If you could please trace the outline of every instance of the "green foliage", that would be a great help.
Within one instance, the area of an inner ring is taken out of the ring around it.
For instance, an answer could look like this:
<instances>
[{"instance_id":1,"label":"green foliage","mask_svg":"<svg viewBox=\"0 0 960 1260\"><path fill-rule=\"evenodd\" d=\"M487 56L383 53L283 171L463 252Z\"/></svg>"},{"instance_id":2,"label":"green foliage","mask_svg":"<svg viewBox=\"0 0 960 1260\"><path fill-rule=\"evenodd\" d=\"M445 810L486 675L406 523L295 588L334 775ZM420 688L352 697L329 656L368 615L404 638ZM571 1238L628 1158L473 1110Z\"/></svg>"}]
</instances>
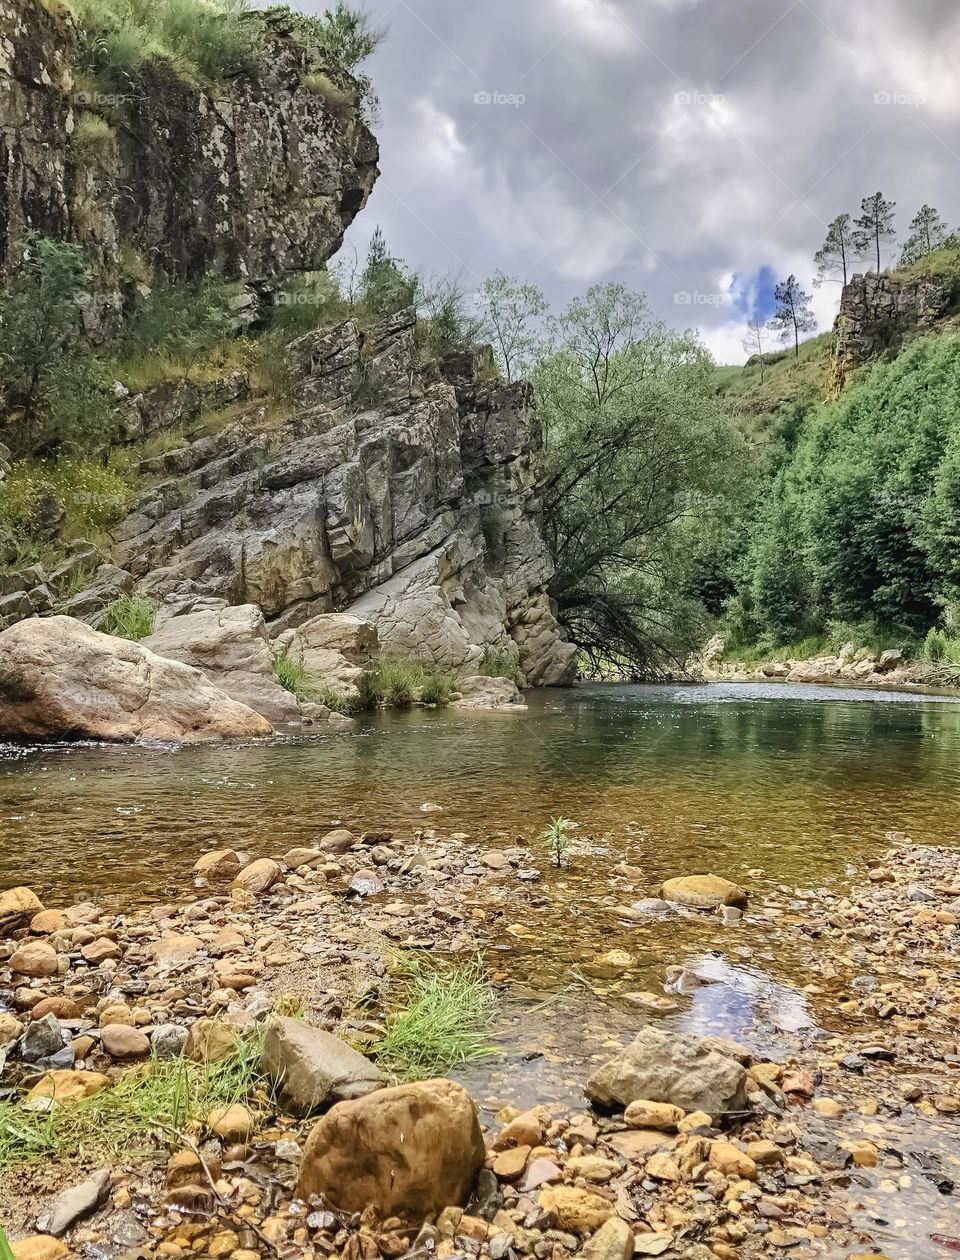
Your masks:
<instances>
[{"instance_id":1,"label":"green foliage","mask_svg":"<svg viewBox=\"0 0 960 1260\"><path fill-rule=\"evenodd\" d=\"M132 500L133 492L128 482L114 470L100 463L79 458L65 458L58 460L25 460L16 462L5 479L0 497L0 529L29 536L42 536L44 531L37 528L38 520L49 519L57 522L56 532L61 539L88 538L107 531L124 516Z\"/></svg>"},{"instance_id":2,"label":"green foliage","mask_svg":"<svg viewBox=\"0 0 960 1260\"><path fill-rule=\"evenodd\" d=\"M562 868L570 841L569 834L570 820L559 816L550 820L549 826L541 833L541 841L558 869Z\"/></svg>"},{"instance_id":3,"label":"green foliage","mask_svg":"<svg viewBox=\"0 0 960 1260\"><path fill-rule=\"evenodd\" d=\"M124 1075L112 1086L85 1100L43 1112L26 1111L19 1100L0 1101L0 1168L54 1160L115 1156L130 1159L179 1145L179 1135L200 1125L211 1109L249 1099L267 1084L260 1075L260 1039L252 1037L241 1040L230 1055L216 1062L201 1065L182 1058L153 1061Z\"/></svg>"},{"instance_id":4,"label":"green foliage","mask_svg":"<svg viewBox=\"0 0 960 1260\"><path fill-rule=\"evenodd\" d=\"M274 675L279 685L294 695L300 700L313 700L312 680L302 660L294 657L287 652L280 652L274 659Z\"/></svg>"},{"instance_id":5,"label":"green foliage","mask_svg":"<svg viewBox=\"0 0 960 1260\"><path fill-rule=\"evenodd\" d=\"M213 278L208 278L194 284L179 283L168 279L159 280L140 304L118 348L116 359L111 364L112 373L130 389L144 389L160 381L179 378L188 379L235 331L235 319L230 305L238 286Z\"/></svg>"},{"instance_id":6,"label":"green foliage","mask_svg":"<svg viewBox=\"0 0 960 1260\"><path fill-rule=\"evenodd\" d=\"M691 529L724 511L745 454L742 439L715 396L712 361L693 335L673 332L650 316L643 297L614 284L592 288L553 323L551 342L538 363L534 380L547 442L549 467L545 488L546 536L557 569L549 592L591 670L606 674L615 670L632 677L649 676L684 660L704 629L703 607L685 597L682 587L681 548Z\"/></svg>"},{"instance_id":7,"label":"green foliage","mask_svg":"<svg viewBox=\"0 0 960 1260\"><path fill-rule=\"evenodd\" d=\"M523 283L498 271L484 282L480 294L483 317L482 331L493 346L499 365L508 381L521 378L532 370L542 338L541 322L547 313L547 304L541 291L533 285Z\"/></svg>"},{"instance_id":8,"label":"green foliage","mask_svg":"<svg viewBox=\"0 0 960 1260\"><path fill-rule=\"evenodd\" d=\"M947 226L936 209L924 204L909 225L909 236L903 247L900 264L909 264L942 249L948 237Z\"/></svg>"},{"instance_id":9,"label":"green foliage","mask_svg":"<svg viewBox=\"0 0 960 1260\"><path fill-rule=\"evenodd\" d=\"M402 955L394 962L402 983L402 1008L387 1020L387 1032L373 1050L390 1070L407 1079L426 1079L442 1075L453 1068L491 1056L495 1051L488 1040L496 1000L481 959L463 964L441 964L412 955Z\"/></svg>"},{"instance_id":10,"label":"green foliage","mask_svg":"<svg viewBox=\"0 0 960 1260\"><path fill-rule=\"evenodd\" d=\"M140 596L123 595L110 603L104 611L104 618L99 628L105 633L136 642L140 641L153 633L156 608L152 602Z\"/></svg>"},{"instance_id":11,"label":"green foliage","mask_svg":"<svg viewBox=\"0 0 960 1260\"><path fill-rule=\"evenodd\" d=\"M476 671L478 675L493 678L501 678L516 681L518 674L518 663L515 655L506 648L501 648L490 645L486 645Z\"/></svg>"},{"instance_id":12,"label":"green foliage","mask_svg":"<svg viewBox=\"0 0 960 1260\"><path fill-rule=\"evenodd\" d=\"M247 0L70 0L85 36L88 67L102 82L118 89L129 85L149 60L168 63L177 75L194 84L218 81L252 67L260 50L261 30L257 22L249 19Z\"/></svg>"},{"instance_id":13,"label":"green foliage","mask_svg":"<svg viewBox=\"0 0 960 1260\"><path fill-rule=\"evenodd\" d=\"M78 115L71 138L71 145L74 151L88 158L105 160L113 154L116 148L116 133L111 125L100 115L85 111Z\"/></svg>"},{"instance_id":14,"label":"green foliage","mask_svg":"<svg viewBox=\"0 0 960 1260\"><path fill-rule=\"evenodd\" d=\"M777 333L782 343L793 343L795 356L799 358L800 334L812 331L816 328L816 321L810 306L811 298L802 288L795 275L791 274L786 280L775 287L776 310L768 326Z\"/></svg>"},{"instance_id":15,"label":"green foliage","mask_svg":"<svg viewBox=\"0 0 960 1260\"><path fill-rule=\"evenodd\" d=\"M417 661L392 658L381 658L361 677L360 690L363 707L368 708L383 706L406 708L415 703L447 705L456 687L456 678L450 671Z\"/></svg>"},{"instance_id":16,"label":"green foliage","mask_svg":"<svg viewBox=\"0 0 960 1260\"><path fill-rule=\"evenodd\" d=\"M110 439L113 424L111 403L105 376L84 337L80 306L92 280L82 252L76 245L36 237L29 243L23 263L0 292L0 436L17 455L62 448L84 449Z\"/></svg>"},{"instance_id":17,"label":"green foliage","mask_svg":"<svg viewBox=\"0 0 960 1260\"><path fill-rule=\"evenodd\" d=\"M15 1260L15 1257L6 1234L2 1226L0 1226L0 1260Z\"/></svg>"},{"instance_id":18,"label":"green foliage","mask_svg":"<svg viewBox=\"0 0 960 1260\"><path fill-rule=\"evenodd\" d=\"M915 341L893 362L875 364L859 374L836 403L820 407L805 419L759 502L740 571L738 590L755 632L781 642L823 630L831 620L884 625L898 635L923 636L960 591L960 338L931 336Z\"/></svg>"},{"instance_id":19,"label":"green foliage","mask_svg":"<svg viewBox=\"0 0 960 1260\"><path fill-rule=\"evenodd\" d=\"M328 111L337 118L347 118L356 108L358 101L356 89L340 87L327 75L321 72L315 72L303 76L301 84L304 89L322 100Z\"/></svg>"}]
</instances>

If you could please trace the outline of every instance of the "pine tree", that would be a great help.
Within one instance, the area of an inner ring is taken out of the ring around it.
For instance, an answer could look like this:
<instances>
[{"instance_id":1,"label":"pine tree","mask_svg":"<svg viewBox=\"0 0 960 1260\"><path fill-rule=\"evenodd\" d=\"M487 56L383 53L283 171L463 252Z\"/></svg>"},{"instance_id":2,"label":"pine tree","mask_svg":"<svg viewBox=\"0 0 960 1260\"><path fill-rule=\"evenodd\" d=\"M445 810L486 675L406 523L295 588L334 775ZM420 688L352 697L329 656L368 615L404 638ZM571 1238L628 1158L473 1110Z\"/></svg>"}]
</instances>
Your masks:
<instances>
[{"instance_id":1,"label":"pine tree","mask_svg":"<svg viewBox=\"0 0 960 1260\"><path fill-rule=\"evenodd\" d=\"M788 279L775 287L776 311L768 326L778 333L781 342L787 344L792 339L795 345L795 356L799 357L799 341L801 332L813 331L816 327L816 320L810 308L811 296L803 290L795 275L791 274Z\"/></svg>"},{"instance_id":2,"label":"pine tree","mask_svg":"<svg viewBox=\"0 0 960 1260\"><path fill-rule=\"evenodd\" d=\"M815 287L819 287L827 280L839 280L845 287L849 277L849 268L855 253L854 236L850 214L844 213L836 217L828 226L826 238L823 245L817 252L814 259L817 266L817 276L814 282Z\"/></svg>"},{"instance_id":3,"label":"pine tree","mask_svg":"<svg viewBox=\"0 0 960 1260\"><path fill-rule=\"evenodd\" d=\"M904 245L900 261L902 265L914 262L942 247L948 236L947 226L936 209L924 204L909 225L909 236Z\"/></svg>"},{"instance_id":4,"label":"pine tree","mask_svg":"<svg viewBox=\"0 0 960 1260\"><path fill-rule=\"evenodd\" d=\"M881 246L883 241L892 241L896 235L893 225L895 202L886 200L880 191L871 196L863 199L861 203L862 215L855 220L854 244L857 254L864 255L868 253L875 254L877 275L881 270Z\"/></svg>"}]
</instances>

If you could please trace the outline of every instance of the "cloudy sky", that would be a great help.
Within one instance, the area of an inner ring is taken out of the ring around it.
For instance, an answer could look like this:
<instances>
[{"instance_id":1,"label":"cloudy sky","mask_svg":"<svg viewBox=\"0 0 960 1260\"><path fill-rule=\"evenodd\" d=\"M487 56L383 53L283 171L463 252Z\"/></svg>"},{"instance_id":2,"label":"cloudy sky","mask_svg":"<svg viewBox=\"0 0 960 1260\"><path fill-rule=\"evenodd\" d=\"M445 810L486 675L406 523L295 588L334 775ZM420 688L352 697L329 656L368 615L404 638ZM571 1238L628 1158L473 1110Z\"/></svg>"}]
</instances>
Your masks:
<instances>
[{"instance_id":1,"label":"cloudy sky","mask_svg":"<svg viewBox=\"0 0 960 1260\"><path fill-rule=\"evenodd\" d=\"M460 272L472 286L498 268L537 283L558 306L593 282L616 280L646 292L655 313L677 327L696 326L720 361L743 361L743 327L757 297L768 315L773 281L793 272L812 289L813 256L831 219L879 188L896 202L900 236L923 201L931 202L955 226L960 219L960 8L955 0L613 0L366 0L367 11L389 34L369 65L381 102L382 176L367 208L350 231L346 248L361 250L379 223L393 253L430 272ZM820 327L828 327L836 308L838 286L812 290ZM322 0L307 0L303 8L322 9Z\"/></svg>"}]
</instances>

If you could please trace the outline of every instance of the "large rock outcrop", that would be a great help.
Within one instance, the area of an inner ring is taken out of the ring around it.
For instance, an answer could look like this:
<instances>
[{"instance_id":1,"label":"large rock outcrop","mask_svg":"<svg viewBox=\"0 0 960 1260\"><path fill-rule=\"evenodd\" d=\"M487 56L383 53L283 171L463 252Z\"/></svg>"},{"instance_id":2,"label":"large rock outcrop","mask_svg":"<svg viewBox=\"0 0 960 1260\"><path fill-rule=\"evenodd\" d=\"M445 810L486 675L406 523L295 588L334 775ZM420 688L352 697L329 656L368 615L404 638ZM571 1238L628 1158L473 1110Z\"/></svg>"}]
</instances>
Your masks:
<instances>
[{"instance_id":1,"label":"large rock outcrop","mask_svg":"<svg viewBox=\"0 0 960 1260\"><path fill-rule=\"evenodd\" d=\"M288 273L318 269L339 247L345 230L366 201L377 175L378 145L362 119L359 99L350 100L351 82L299 37L294 14L280 12L250 18L262 42L253 69L202 89L185 82L161 62L148 62L119 98L100 103L94 92L77 90L77 73L83 37L67 8L53 0L0 0L0 268L17 261L30 232L79 239L98 260L102 277L119 275L124 251L132 247L169 275L191 279L214 272L269 289ZM100 144L94 153L75 140L80 116L107 108L123 117L112 144ZM336 107L306 86L318 70L343 81ZM120 305L121 288L105 284L104 304Z\"/></svg>"},{"instance_id":2,"label":"large rock outcrop","mask_svg":"<svg viewBox=\"0 0 960 1260\"><path fill-rule=\"evenodd\" d=\"M26 619L0 634L0 739L89 739L128 742L139 740L171 740L189 742L269 736L273 732L267 720L213 686L202 673L185 665L158 657L141 645L100 633L72 617Z\"/></svg>"},{"instance_id":3,"label":"large rock outcrop","mask_svg":"<svg viewBox=\"0 0 960 1260\"><path fill-rule=\"evenodd\" d=\"M219 432L151 461L152 471L168 475L140 498L115 535L113 557L157 601L202 598L259 606L281 648L289 646L283 632L303 626L307 652L324 647L304 626L320 615L343 611L374 628L382 654L420 658L473 674L486 648L508 653L529 685L563 685L573 681L576 654L553 616L546 590L553 569L541 533L542 436L528 386L498 381L484 352L438 366L421 360L415 316L407 311L365 331L352 320L331 331L309 333L291 345L287 366L297 386L298 407L286 424L269 423L258 408Z\"/></svg>"},{"instance_id":4,"label":"large rock outcrop","mask_svg":"<svg viewBox=\"0 0 960 1260\"><path fill-rule=\"evenodd\" d=\"M905 279L895 275L869 273L854 276L843 289L839 311L834 325L835 341L832 386L835 395L839 395L850 373L869 360L885 355L894 356L908 340L934 329L957 308L958 296L956 282L951 276Z\"/></svg>"}]
</instances>

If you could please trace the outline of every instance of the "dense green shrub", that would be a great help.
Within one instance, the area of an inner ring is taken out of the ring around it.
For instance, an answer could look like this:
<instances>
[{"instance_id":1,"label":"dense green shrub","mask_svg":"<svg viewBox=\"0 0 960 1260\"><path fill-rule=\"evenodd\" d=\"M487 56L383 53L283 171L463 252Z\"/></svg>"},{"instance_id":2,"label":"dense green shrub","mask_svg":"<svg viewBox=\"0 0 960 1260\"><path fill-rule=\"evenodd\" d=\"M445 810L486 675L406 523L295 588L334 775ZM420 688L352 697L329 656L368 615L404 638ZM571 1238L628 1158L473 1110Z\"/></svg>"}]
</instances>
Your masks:
<instances>
[{"instance_id":1,"label":"dense green shrub","mask_svg":"<svg viewBox=\"0 0 960 1260\"><path fill-rule=\"evenodd\" d=\"M108 441L113 433L113 409L106 376L84 337L81 308L92 279L80 247L44 238L30 240L24 260L0 292L0 435L17 455L65 448L83 449Z\"/></svg>"},{"instance_id":2,"label":"dense green shrub","mask_svg":"<svg viewBox=\"0 0 960 1260\"><path fill-rule=\"evenodd\" d=\"M892 362L877 363L861 372L836 403L821 406L802 423L760 499L738 567L738 609L747 609L757 631L780 641L824 630L831 620L879 625L898 635L921 636L940 620L943 606L960 598L960 338L950 335L916 340Z\"/></svg>"}]
</instances>

